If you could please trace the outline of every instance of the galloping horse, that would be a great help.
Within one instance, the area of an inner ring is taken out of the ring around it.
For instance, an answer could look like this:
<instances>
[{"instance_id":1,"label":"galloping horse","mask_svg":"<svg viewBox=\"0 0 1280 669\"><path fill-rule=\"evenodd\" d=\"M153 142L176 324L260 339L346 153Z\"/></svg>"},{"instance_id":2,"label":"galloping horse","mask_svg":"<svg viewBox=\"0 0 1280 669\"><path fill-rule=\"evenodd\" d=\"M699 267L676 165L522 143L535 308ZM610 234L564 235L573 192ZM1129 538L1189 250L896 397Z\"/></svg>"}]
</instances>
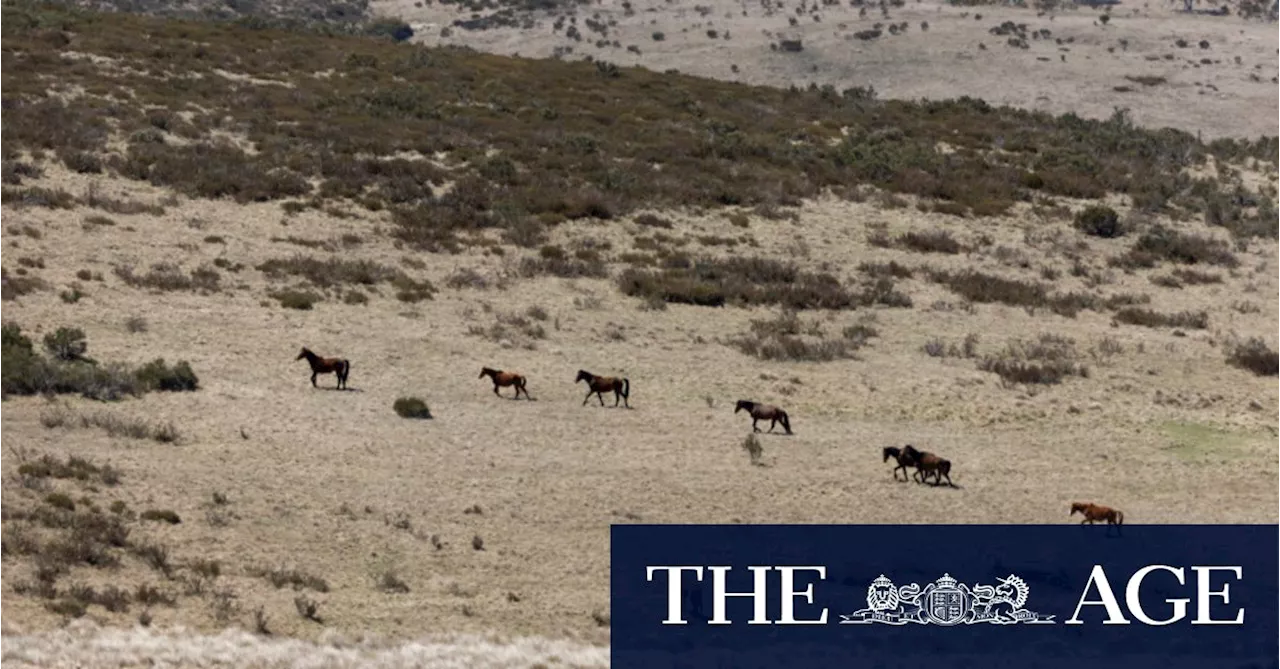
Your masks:
<instances>
[{"instance_id":1,"label":"galloping horse","mask_svg":"<svg viewBox=\"0 0 1280 669\"><path fill-rule=\"evenodd\" d=\"M935 485L941 485L941 480L944 476L951 487L955 487L949 476L952 462L930 452L917 450L911 445L906 445L903 450L903 455L910 458L917 470L914 476L918 483L924 483L931 473L935 480Z\"/></svg>"},{"instance_id":2,"label":"galloping horse","mask_svg":"<svg viewBox=\"0 0 1280 669\"><path fill-rule=\"evenodd\" d=\"M1079 512L1083 517L1081 524L1094 524L1095 522L1106 521L1108 525L1114 525L1119 526L1123 524L1124 514L1120 510L1092 503L1076 502L1071 504L1070 517Z\"/></svg>"},{"instance_id":3,"label":"galloping horse","mask_svg":"<svg viewBox=\"0 0 1280 669\"><path fill-rule=\"evenodd\" d=\"M883 450L883 462L886 462L892 456L898 465L892 470L892 474L896 482L896 473L900 468L904 473L903 483L910 479L907 468L917 464L911 456L903 452L903 450L896 447L885 447Z\"/></svg>"},{"instance_id":4,"label":"galloping horse","mask_svg":"<svg viewBox=\"0 0 1280 669\"><path fill-rule=\"evenodd\" d=\"M761 432L756 423L760 420L768 420L772 421L768 432L772 432L777 423L781 423L788 435L792 434L788 417L785 411L775 406L740 399L736 404L734 414L746 409L753 420L753 432Z\"/></svg>"},{"instance_id":5,"label":"galloping horse","mask_svg":"<svg viewBox=\"0 0 1280 669\"><path fill-rule=\"evenodd\" d=\"M481 372L478 378L491 377L494 384L494 394L500 396L499 387L514 386L515 392L513 399L518 399L522 391L527 399L532 399L529 395L526 386L526 378L522 375L512 372L506 372L501 370L484 367Z\"/></svg>"},{"instance_id":6,"label":"galloping horse","mask_svg":"<svg viewBox=\"0 0 1280 669\"><path fill-rule=\"evenodd\" d=\"M294 361L306 358L312 370L311 380L313 387L317 387L317 374L323 374L334 373L337 378L337 389L345 389L350 368L349 360L338 358L325 358L317 355L304 346Z\"/></svg>"},{"instance_id":7,"label":"galloping horse","mask_svg":"<svg viewBox=\"0 0 1280 669\"><path fill-rule=\"evenodd\" d=\"M595 394L599 399L601 406L604 406L602 392L613 392L615 396L615 408L621 400L628 409L629 407L629 378L598 376L580 369L575 380L575 384L582 381L586 381L589 388L589 391L584 399L583 406L587 404L591 395Z\"/></svg>"}]
</instances>

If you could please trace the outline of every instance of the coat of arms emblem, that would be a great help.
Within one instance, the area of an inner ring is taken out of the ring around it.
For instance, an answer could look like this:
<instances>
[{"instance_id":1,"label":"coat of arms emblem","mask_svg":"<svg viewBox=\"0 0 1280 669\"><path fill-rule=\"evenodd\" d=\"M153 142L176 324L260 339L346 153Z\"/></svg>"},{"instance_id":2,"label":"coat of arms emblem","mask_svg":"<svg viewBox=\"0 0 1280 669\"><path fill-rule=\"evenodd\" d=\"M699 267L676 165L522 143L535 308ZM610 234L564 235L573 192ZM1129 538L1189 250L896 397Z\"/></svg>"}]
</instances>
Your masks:
<instances>
[{"instance_id":1,"label":"coat of arms emblem","mask_svg":"<svg viewBox=\"0 0 1280 669\"><path fill-rule=\"evenodd\" d=\"M1044 616L1024 608L1029 594L1029 588L1023 580L1014 575L999 579L996 585L976 585L972 587L959 582L947 573L922 588L916 582L898 588L883 574L873 581L867 591L867 608L842 616L841 624L867 624L878 623L894 625L917 624L934 624L945 626L982 623L995 624L1053 624L1053 616Z\"/></svg>"}]
</instances>

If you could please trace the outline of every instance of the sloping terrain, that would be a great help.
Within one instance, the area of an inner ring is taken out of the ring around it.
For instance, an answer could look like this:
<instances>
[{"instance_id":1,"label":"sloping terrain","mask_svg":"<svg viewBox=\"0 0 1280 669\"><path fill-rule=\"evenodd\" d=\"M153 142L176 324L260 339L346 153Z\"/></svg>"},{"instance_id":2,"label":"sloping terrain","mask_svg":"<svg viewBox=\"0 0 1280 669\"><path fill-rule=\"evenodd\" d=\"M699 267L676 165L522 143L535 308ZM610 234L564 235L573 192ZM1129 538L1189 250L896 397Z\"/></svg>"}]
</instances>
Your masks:
<instances>
[{"instance_id":1,"label":"sloping terrain","mask_svg":"<svg viewBox=\"0 0 1280 669\"><path fill-rule=\"evenodd\" d=\"M1136 123L1148 127L1172 127L1208 138L1273 135L1280 110L1275 93L1278 73L1275 55L1280 44L1270 2L1198 2L1195 13L1185 13L1183 2L1128 2L1101 6L1044 0L1031 3L863 1L644 0L583 3L438 2L430 0L373 0L372 11L411 23L416 44L464 46L482 51L533 58L591 59L758 85L871 87L883 97L908 100L977 97L994 104L1105 120L1116 108L1127 109Z\"/></svg>"},{"instance_id":2,"label":"sloping terrain","mask_svg":"<svg viewBox=\"0 0 1280 669\"><path fill-rule=\"evenodd\" d=\"M1122 113L1101 122L993 107L974 99L920 104L878 100L865 89L785 91L591 63L539 62L360 38L21 5L4 7L3 241L4 337L3 568L4 659L29 666L131 666L159 656L182 666L268 665L305 647L323 667L417 660L519 666L600 666L608 640L608 524L630 522L1065 523L1072 500L1119 506L1131 523L1277 522L1277 346L1276 139L1202 141L1185 132L1143 130ZM956 489L893 481L880 449L908 442L951 458ZM601 405L572 380L579 369L631 379L630 410ZM796 434L751 435L738 398L781 404ZM335 391L329 374L312 389L300 347L351 360L350 391ZM535 402L495 397L481 366L522 371ZM399 399L421 398L432 418L404 418L393 408ZM259 638L235 657L232 627Z\"/></svg>"}]
</instances>

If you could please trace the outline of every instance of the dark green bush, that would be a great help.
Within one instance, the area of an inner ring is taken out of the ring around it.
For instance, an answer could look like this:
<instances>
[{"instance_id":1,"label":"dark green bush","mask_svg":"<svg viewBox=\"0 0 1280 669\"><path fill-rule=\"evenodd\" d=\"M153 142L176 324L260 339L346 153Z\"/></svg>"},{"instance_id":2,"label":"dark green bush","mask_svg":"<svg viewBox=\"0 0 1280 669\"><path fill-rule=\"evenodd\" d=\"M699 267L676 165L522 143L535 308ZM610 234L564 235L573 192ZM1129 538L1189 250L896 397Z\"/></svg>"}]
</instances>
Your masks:
<instances>
[{"instance_id":1,"label":"dark green bush","mask_svg":"<svg viewBox=\"0 0 1280 669\"><path fill-rule=\"evenodd\" d=\"M416 397L401 397L396 400L393 405L394 411L400 416L405 418L422 419L430 419L433 417L428 407L424 401Z\"/></svg>"},{"instance_id":2,"label":"dark green bush","mask_svg":"<svg viewBox=\"0 0 1280 669\"><path fill-rule=\"evenodd\" d=\"M1114 238L1124 235L1124 230L1117 213L1109 207L1100 205L1092 205L1077 213L1074 220L1076 228L1088 235L1104 238Z\"/></svg>"}]
</instances>

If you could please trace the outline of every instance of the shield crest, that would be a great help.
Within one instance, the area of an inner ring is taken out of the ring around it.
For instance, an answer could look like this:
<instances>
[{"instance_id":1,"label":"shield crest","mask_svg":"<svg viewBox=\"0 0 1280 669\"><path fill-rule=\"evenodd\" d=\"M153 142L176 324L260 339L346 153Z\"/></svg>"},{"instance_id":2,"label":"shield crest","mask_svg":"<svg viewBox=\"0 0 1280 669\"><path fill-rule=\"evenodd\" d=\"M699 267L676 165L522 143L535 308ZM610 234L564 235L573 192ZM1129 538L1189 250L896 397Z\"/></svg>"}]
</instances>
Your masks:
<instances>
[{"instance_id":1,"label":"shield crest","mask_svg":"<svg viewBox=\"0 0 1280 669\"><path fill-rule=\"evenodd\" d=\"M961 622L968 611L968 605L964 592L956 588L938 588L929 594L926 610L931 621L941 625L953 625Z\"/></svg>"}]
</instances>

